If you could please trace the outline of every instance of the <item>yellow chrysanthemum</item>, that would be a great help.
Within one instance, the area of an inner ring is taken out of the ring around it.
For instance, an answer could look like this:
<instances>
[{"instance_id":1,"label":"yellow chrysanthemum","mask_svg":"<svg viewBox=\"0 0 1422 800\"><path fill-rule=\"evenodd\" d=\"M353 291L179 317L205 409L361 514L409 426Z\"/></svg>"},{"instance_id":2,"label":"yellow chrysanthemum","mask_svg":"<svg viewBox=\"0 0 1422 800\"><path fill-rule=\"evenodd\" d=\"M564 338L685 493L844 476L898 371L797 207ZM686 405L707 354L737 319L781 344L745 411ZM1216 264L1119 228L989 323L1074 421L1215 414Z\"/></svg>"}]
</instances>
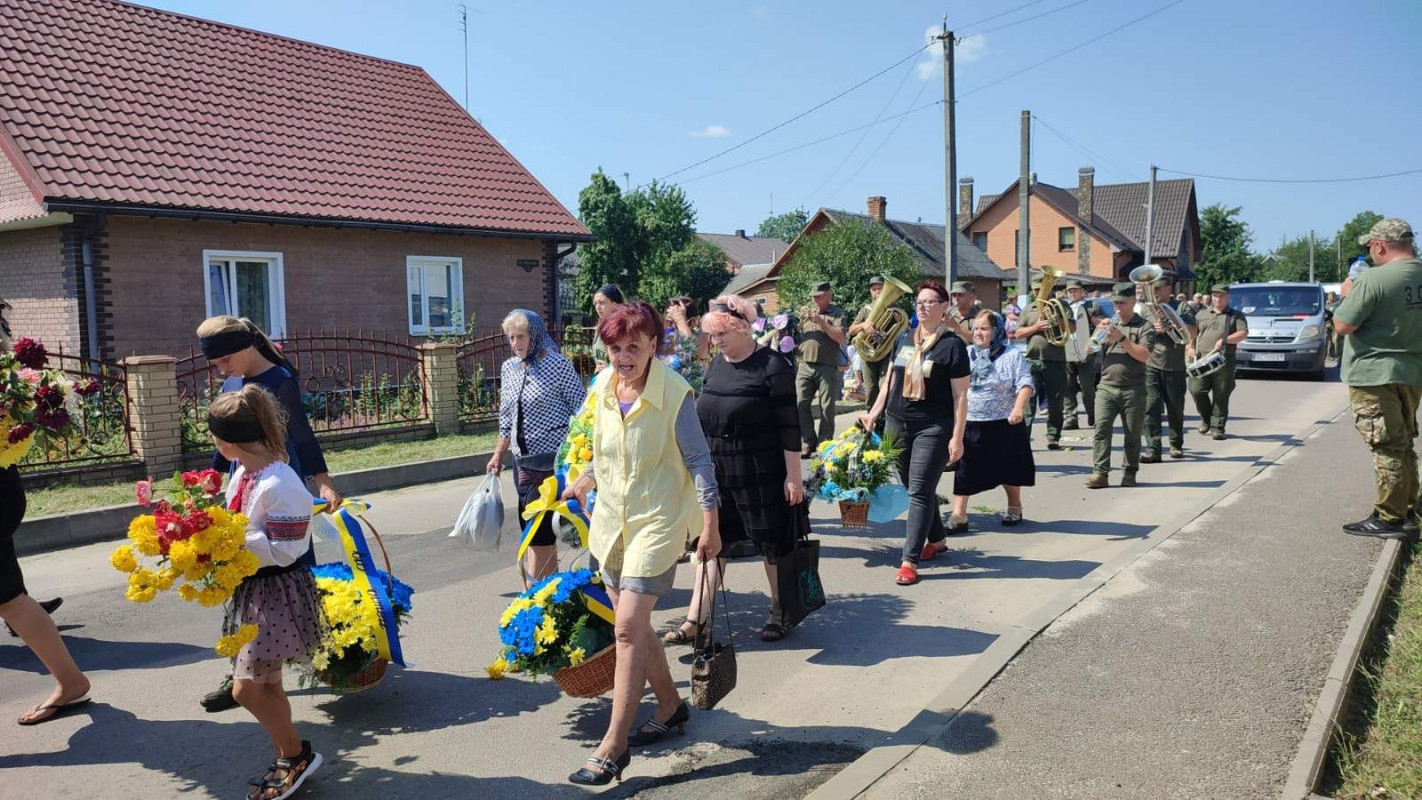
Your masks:
<instances>
[{"instance_id":1,"label":"yellow chrysanthemum","mask_svg":"<svg viewBox=\"0 0 1422 800\"><path fill-rule=\"evenodd\" d=\"M129 545L122 545L111 555L110 562L113 567L118 571L125 573L130 573L138 568L138 563L133 551Z\"/></svg>"},{"instance_id":2,"label":"yellow chrysanthemum","mask_svg":"<svg viewBox=\"0 0 1422 800\"><path fill-rule=\"evenodd\" d=\"M585 650L582 648L573 648L565 651L571 666L576 666L583 662L586 658Z\"/></svg>"},{"instance_id":3,"label":"yellow chrysanthemum","mask_svg":"<svg viewBox=\"0 0 1422 800\"><path fill-rule=\"evenodd\" d=\"M486 667L486 671L490 679L494 680L498 680L502 679L509 665L502 657Z\"/></svg>"},{"instance_id":4,"label":"yellow chrysanthemum","mask_svg":"<svg viewBox=\"0 0 1422 800\"><path fill-rule=\"evenodd\" d=\"M139 553L146 556L153 557L157 556L162 552L156 530L156 523L154 517L150 515L142 515L131 521L128 531L128 536Z\"/></svg>"},{"instance_id":5,"label":"yellow chrysanthemum","mask_svg":"<svg viewBox=\"0 0 1422 800\"><path fill-rule=\"evenodd\" d=\"M183 600L189 602L193 602L197 601L201 593L201 589L197 585L190 583L183 583L177 590L179 597Z\"/></svg>"},{"instance_id":6,"label":"yellow chrysanthemum","mask_svg":"<svg viewBox=\"0 0 1422 800\"><path fill-rule=\"evenodd\" d=\"M201 590L197 599L198 603L205 607L212 607L222 604L230 594L219 587L208 587Z\"/></svg>"},{"instance_id":7,"label":"yellow chrysanthemum","mask_svg":"<svg viewBox=\"0 0 1422 800\"><path fill-rule=\"evenodd\" d=\"M7 468L19 463L28 453L35 441L35 435L32 433L25 438L14 444L7 444L4 439L0 439L0 469ZM8 424L4 426L6 431L10 428Z\"/></svg>"},{"instance_id":8,"label":"yellow chrysanthemum","mask_svg":"<svg viewBox=\"0 0 1422 800\"><path fill-rule=\"evenodd\" d=\"M535 633L535 641L540 644L554 644L557 640L558 634L556 625L556 621L551 615L545 617Z\"/></svg>"},{"instance_id":9,"label":"yellow chrysanthemum","mask_svg":"<svg viewBox=\"0 0 1422 800\"><path fill-rule=\"evenodd\" d=\"M187 573L197 564L197 551L191 541L173 541L169 549L168 556L169 562L174 569Z\"/></svg>"},{"instance_id":10,"label":"yellow chrysanthemum","mask_svg":"<svg viewBox=\"0 0 1422 800\"><path fill-rule=\"evenodd\" d=\"M259 629L257 625L244 624L232 635L220 637L215 647L216 652L221 656L228 658L234 657L240 650L244 646L255 639Z\"/></svg>"},{"instance_id":11,"label":"yellow chrysanthemum","mask_svg":"<svg viewBox=\"0 0 1422 800\"><path fill-rule=\"evenodd\" d=\"M884 460L885 457L883 451L872 450L864 453L863 459L866 464L874 464Z\"/></svg>"},{"instance_id":12,"label":"yellow chrysanthemum","mask_svg":"<svg viewBox=\"0 0 1422 800\"><path fill-rule=\"evenodd\" d=\"M555 578L549 582L546 586L534 595L533 600L538 606L546 608L550 599L556 592L561 579Z\"/></svg>"}]
</instances>

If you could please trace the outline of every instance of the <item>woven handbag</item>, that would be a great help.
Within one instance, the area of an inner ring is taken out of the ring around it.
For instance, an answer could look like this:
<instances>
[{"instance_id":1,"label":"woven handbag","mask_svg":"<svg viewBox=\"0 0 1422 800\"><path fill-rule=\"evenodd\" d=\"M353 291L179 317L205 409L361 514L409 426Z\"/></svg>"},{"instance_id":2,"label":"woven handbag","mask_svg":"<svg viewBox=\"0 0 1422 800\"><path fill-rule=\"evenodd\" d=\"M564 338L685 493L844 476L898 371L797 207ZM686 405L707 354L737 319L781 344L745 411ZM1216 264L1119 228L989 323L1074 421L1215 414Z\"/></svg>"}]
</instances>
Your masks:
<instances>
[{"instance_id":1,"label":"woven handbag","mask_svg":"<svg viewBox=\"0 0 1422 800\"><path fill-rule=\"evenodd\" d=\"M712 594L712 607L708 622L707 646L695 654L691 675L692 705L699 710L711 710L735 688L737 681L737 669L732 631L729 616L723 577L719 605L710 587L709 570L703 570L702 597ZM717 641L717 608L718 604L720 608L721 623L727 636L727 641L723 643Z\"/></svg>"}]
</instances>

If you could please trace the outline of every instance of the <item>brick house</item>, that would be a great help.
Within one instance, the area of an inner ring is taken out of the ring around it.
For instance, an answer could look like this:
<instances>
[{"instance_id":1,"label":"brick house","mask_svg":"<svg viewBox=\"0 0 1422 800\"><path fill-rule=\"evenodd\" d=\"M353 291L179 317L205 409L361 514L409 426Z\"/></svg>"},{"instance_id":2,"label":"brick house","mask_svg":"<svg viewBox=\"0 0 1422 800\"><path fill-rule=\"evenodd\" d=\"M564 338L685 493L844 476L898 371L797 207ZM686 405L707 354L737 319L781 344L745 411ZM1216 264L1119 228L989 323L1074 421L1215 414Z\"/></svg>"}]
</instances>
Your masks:
<instances>
[{"instance_id":1,"label":"brick house","mask_svg":"<svg viewBox=\"0 0 1422 800\"><path fill-rule=\"evenodd\" d=\"M1030 265L1057 267L1102 287L1124 279L1132 268L1143 265L1148 183L1094 185L1094 168L1079 169L1077 189L1070 190L1035 181L1029 187L1030 233ZM1192 291L1195 275L1191 266L1198 261L1201 246L1199 219L1193 179L1156 181L1151 261L1174 272L1180 291ZM1016 267L1018 250L1018 184L1016 180L1000 194L983 196L973 211L973 180L965 177L959 185L959 227L979 250L1004 268Z\"/></svg>"},{"instance_id":2,"label":"brick house","mask_svg":"<svg viewBox=\"0 0 1422 800\"><path fill-rule=\"evenodd\" d=\"M222 312L251 317L276 337L307 328L337 328L420 337L459 332L473 313L480 328L495 327L510 307L524 306L551 313L557 292L555 267L560 250L592 236L527 170L420 68L111 0L0 0L0 239L0 295L13 304L9 319L16 332L96 358L188 352L201 319Z\"/></svg>"},{"instance_id":3,"label":"brick house","mask_svg":"<svg viewBox=\"0 0 1422 800\"><path fill-rule=\"evenodd\" d=\"M858 220L881 224L899 241L906 245L920 259L922 276L942 280L945 274L944 259L945 226L888 219L886 215L887 199L882 196L870 196L867 202L867 214L858 214L841 210L820 208L807 222L800 234L769 268L764 276L752 281L732 281L732 287L740 284L738 293L755 300L763 300L766 311L775 311L779 304L775 283L780 270L793 255L798 243L831 225L847 220ZM999 307L1004 296L1002 284L1014 276L996 265L981 250L974 248L962 233L957 232L958 279L973 282L979 300L987 307Z\"/></svg>"}]
</instances>

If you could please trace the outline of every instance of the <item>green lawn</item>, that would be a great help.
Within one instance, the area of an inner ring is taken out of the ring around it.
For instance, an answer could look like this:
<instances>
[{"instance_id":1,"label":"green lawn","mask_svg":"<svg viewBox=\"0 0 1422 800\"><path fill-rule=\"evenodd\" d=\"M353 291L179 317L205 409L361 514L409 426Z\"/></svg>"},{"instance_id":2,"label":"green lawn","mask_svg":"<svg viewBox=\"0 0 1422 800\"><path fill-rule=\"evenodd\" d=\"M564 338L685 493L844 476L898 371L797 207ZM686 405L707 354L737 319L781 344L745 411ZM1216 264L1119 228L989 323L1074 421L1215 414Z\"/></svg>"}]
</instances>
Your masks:
<instances>
[{"instance_id":1,"label":"green lawn","mask_svg":"<svg viewBox=\"0 0 1422 800\"><path fill-rule=\"evenodd\" d=\"M380 443L357 448L326 452L328 465L339 487L339 474L375 467L428 461L491 451L498 436L495 432L466 435L454 435L419 441ZM27 517L67 513L128 503L134 500L133 485L125 482L87 486L64 485L27 492Z\"/></svg>"},{"instance_id":2,"label":"green lawn","mask_svg":"<svg viewBox=\"0 0 1422 800\"><path fill-rule=\"evenodd\" d=\"M1386 627L1372 655L1362 663L1355 687L1355 714L1345 729L1335 755L1333 797L1355 800L1399 800L1422 797L1422 562L1417 558L1422 549L1414 544L1403 581L1393 599L1389 615L1394 620L1389 634Z\"/></svg>"}]
</instances>

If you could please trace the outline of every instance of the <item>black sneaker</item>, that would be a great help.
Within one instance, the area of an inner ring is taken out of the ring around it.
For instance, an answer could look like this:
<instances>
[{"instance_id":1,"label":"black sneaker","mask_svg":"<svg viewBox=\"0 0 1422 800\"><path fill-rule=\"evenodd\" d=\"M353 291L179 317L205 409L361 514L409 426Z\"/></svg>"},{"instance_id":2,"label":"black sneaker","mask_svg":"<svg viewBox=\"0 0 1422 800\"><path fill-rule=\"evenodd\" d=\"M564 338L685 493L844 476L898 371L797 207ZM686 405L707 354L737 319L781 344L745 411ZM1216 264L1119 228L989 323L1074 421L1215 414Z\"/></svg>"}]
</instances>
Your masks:
<instances>
[{"instance_id":1,"label":"black sneaker","mask_svg":"<svg viewBox=\"0 0 1422 800\"><path fill-rule=\"evenodd\" d=\"M1162 463L1162 457L1160 451L1150 451L1139 458L1141 463Z\"/></svg>"},{"instance_id":2,"label":"black sneaker","mask_svg":"<svg viewBox=\"0 0 1422 800\"><path fill-rule=\"evenodd\" d=\"M1375 512L1368 517L1358 522L1345 524L1342 527L1343 531L1349 534L1361 536L1370 536L1387 539L1405 539L1409 532L1406 527L1406 523L1390 523L1382 520ZM1415 531L1416 523L1412 523Z\"/></svg>"},{"instance_id":3,"label":"black sneaker","mask_svg":"<svg viewBox=\"0 0 1422 800\"><path fill-rule=\"evenodd\" d=\"M64 603L63 598L61 597L39 602L39 604L46 614L51 615ZM7 623L6 628L11 637L18 637L18 634Z\"/></svg>"},{"instance_id":4,"label":"black sneaker","mask_svg":"<svg viewBox=\"0 0 1422 800\"><path fill-rule=\"evenodd\" d=\"M228 674L217 689L204 696L200 702L203 708L210 713L216 713L238 707L238 703L233 695L233 678Z\"/></svg>"},{"instance_id":5,"label":"black sneaker","mask_svg":"<svg viewBox=\"0 0 1422 800\"><path fill-rule=\"evenodd\" d=\"M1046 444L1046 449L1054 451L1062 449L1060 445L1057 440L1048 440Z\"/></svg>"}]
</instances>

